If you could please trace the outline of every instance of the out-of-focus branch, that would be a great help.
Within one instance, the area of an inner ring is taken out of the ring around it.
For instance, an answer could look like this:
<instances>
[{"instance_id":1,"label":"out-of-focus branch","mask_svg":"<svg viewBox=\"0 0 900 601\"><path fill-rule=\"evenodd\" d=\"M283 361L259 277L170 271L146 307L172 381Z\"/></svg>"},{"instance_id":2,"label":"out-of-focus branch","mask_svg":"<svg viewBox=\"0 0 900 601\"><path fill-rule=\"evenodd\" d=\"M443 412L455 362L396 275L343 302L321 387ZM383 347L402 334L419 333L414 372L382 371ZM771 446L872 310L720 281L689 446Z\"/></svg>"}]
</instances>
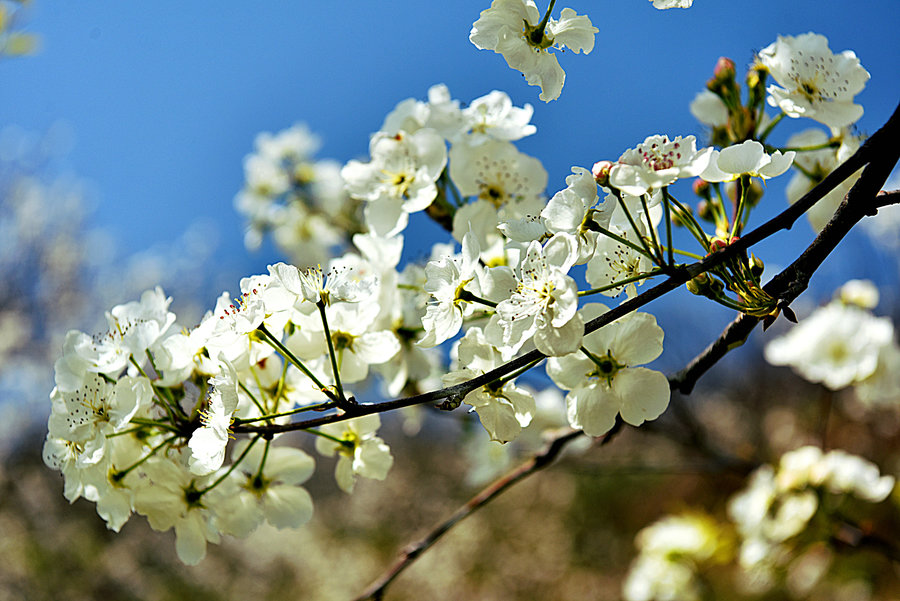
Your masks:
<instances>
[{"instance_id":1,"label":"out-of-focus branch","mask_svg":"<svg viewBox=\"0 0 900 601\"><path fill-rule=\"evenodd\" d=\"M418 541L404 549L401 557L376 580L356 601L370 600L377 601L382 600L386 589L398 576L422 554L437 542L441 537L458 523L485 505L490 501L515 484L551 464L568 443L582 435L582 431L565 431L549 440L541 451L498 480L489 485L473 497L446 520L439 524ZM609 434L603 440L608 440Z\"/></svg>"}]
</instances>

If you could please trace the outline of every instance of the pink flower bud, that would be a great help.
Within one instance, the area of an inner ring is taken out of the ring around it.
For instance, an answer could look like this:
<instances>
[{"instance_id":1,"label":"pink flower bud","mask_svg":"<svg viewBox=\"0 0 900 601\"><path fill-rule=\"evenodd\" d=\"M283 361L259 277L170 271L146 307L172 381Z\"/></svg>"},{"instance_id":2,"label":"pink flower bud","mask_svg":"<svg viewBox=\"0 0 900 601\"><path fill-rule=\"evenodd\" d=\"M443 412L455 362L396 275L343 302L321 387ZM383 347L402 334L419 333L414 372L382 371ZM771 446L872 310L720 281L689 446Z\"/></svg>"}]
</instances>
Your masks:
<instances>
[{"instance_id":1,"label":"pink flower bud","mask_svg":"<svg viewBox=\"0 0 900 601\"><path fill-rule=\"evenodd\" d=\"M610 168L614 165L611 161L599 161L594 164L592 168L592 174L595 180L599 185L604 186L608 185Z\"/></svg>"}]
</instances>

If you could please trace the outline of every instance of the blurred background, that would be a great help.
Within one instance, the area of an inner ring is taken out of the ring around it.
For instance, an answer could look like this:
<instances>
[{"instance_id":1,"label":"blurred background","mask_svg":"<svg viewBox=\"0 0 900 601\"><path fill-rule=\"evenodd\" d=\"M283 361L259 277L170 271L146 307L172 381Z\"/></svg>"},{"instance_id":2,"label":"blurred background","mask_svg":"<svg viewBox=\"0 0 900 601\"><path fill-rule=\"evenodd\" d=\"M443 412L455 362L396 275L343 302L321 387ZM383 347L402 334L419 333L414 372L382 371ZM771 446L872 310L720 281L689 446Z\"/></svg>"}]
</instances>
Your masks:
<instances>
[{"instance_id":1,"label":"blurred background","mask_svg":"<svg viewBox=\"0 0 900 601\"><path fill-rule=\"evenodd\" d=\"M277 132L301 121L323 139L317 156L343 162L366 157L369 137L399 100L424 98L430 85L443 82L463 103L500 88L519 106L532 103L537 134L518 143L519 150L540 158L550 175L548 195L563 187L570 168L617 157L653 133L705 135L687 108L723 55L736 61L739 77L756 52L777 37L814 31L828 37L832 51L853 49L873 78L856 100L865 107L858 133L872 133L887 120L900 96L896 2L875 0L858 5L828 1L730 3L700 0L689 10L656 11L646 0L562 4L589 15L600 31L592 54L559 57L568 77L560 99L549 104L496 54L475 49L466 36L488 0L445 3L270 2L263 5L159 2L142 6L110 1L83 3L35 0L25 5L1 0L5 16L0 27L0 420L0 599L108 599L352 598L406 545L465 501L492 475L541 444L537 439L493 453L460 452L460 440L477 450L481 434L461 412L426 419L427 436L406 437L400 418L388 422L384 435L398 460L386 483L361 482L352 497L337 490L326 468L310 483L317 515L299 532L258 531L249 542L226 540L198 568L185 568L175 559L172 535L151 532L143 519L132 519L119 534L108 533L89 502L65 503L58 474L42 467L40 459L54 362L67 329L100 330L105 310L159 284L172 296L180 323L196 323L222 290L236 291L238 280L284 258L270 239L252 253L244 247L245 222L232 203L244 183L242 163L259 131ZM692 451L682 424L667 416L655 427L624 432L609 447L584 449L514 489L455 529L390 589L388 599L538 599L617 598L638 530L664 513L696 505L721 514L723 498L743 485L743 474L725 471ZM828 393L762 363L756 336L705 379L688 403L718 447L748 459L766 460L807 441L858 452L897 475L897 414L861 411L851 395ZM849 278L872 278L883 294L876 314L897 316L899 216L888 211L849 236L794 306L802 317ZM650 306L666 332L668 348L655 367L672 372L682 367L733 318L728 311L680 292ZM862 569L875 584L860 598L858 588L814 598L890 599L899 596L896 568L874 556ZM792 260L813 238L813 230L802 222L759 248L770 271ZM418 214L408 234L404 261L424 256L443 233ZM771 181L755 224L785 208L784 182ZM813 123L786 122L775 131L774 144Z\"/></svg>"}]
</instances>

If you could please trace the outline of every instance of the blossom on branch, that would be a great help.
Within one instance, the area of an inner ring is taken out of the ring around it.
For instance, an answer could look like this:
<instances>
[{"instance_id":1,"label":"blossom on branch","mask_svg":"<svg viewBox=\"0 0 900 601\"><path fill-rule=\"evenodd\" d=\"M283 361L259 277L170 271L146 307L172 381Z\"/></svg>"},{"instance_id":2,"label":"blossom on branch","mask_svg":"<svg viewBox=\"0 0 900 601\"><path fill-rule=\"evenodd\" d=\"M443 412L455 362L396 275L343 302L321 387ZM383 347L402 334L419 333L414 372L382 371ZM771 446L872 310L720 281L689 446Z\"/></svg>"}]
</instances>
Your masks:
<instances>
[{"instance_id":1,"label":"blossom on branch","mask_svg":"<svg viewBox=\"0 0 900 601\"><path fill-rule=\"evenodd\" d=\"M570 8L562 9L560 21L550 18L544 23L533 0L493 0L491 7L481 12L479 19L473 25L468 39L479 49L488 49L503 55L510 67L523 73L529 85L541 86L540 99L546 102L557 99L561 92L565 78L565 73L559 64L556 55L549 52L553 48L560 50L568 48L577 54L583 50L585 54L590 53L594 45L594 36L598 31L587 16L579 16Z\"/></svg>"},{"instance_id":2,"label":"blossom on branch","mask_svg":"<svg viewBox=\"0 0 900 601\"><path fill-rule=\"evenodd\" d=\"M863 115L863 107L853 103L853 97L863 89L870 76L860 63L854 52L848 50L836 55L829 50L827 37L810 32L797 36L778 36L777 41L760 51L759 59L780 87L773 85L767 87L769 104L780 109L791 118L808 117L834 128L840 128L856 121Z\"/></svg>"}]
</instances>

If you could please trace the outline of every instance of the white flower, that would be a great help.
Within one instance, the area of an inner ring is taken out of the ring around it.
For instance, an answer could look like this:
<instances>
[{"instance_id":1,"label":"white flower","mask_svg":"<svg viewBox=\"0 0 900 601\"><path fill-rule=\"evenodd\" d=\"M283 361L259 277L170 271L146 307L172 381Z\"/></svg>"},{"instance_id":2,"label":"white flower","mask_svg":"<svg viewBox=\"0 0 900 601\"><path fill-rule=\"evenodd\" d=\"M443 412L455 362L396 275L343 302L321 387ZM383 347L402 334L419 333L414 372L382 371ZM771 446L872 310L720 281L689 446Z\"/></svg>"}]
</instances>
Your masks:
<instances>
[{"instance_id":1,"label":"white flower","mask_svg":"<svg viewBox=\"0 0 900 601\"><path fill-rule=\"evenodd\" d=\"M548 174L539 160L518 151L514 145L508 142L490 139L478 144L471 144L471 137L454 144L450 151L450 175L462 196L476 198L456 211L453 221L453 235L458 240L471 231L477 236L480 247L485 250L499 237L497 226L499 221L518 218L529 212L537 213L543 205L541 195L547 184Z\"/></svg>"},{"instance_id":2,"label":"white flower","mask_svg":"<svg viewBox=\"0 0 900 601\"><path fill-rule=\"evenodd\" d=\"M654 7L661 10L665 9L676 8L687 8L691 7L693 0L652 0Z\"/></svg>"},{"instance_id":3,"label":"white flower","mask_svg":"<svg viewBox=\"0 0 900 601\"><path fill-rule=\"evenodd\" d=\"M430 293L435 300L427 306L422 322L426 335L417 343L423 347L433 347L456 335L462 326L463 318L469 302L465 297L466 293L474 294L477 289L477 271L480 251L478 243L474 235L470 233L463 236L461 254L430 261L425 268L427 278L424 287L425 291Z\"/></svg>"},{"instance_id":4,"label":"white flower","mask_svg":"<svg viewBox=\"0 0 900 601\"><path fill-rule=\"evenodd\" d=\"M604 227L609 226L610 209L591 210L598 200L597 186L591 171L581 167L572 167L572 175L567 176L566 181L567 187L554 195L541 212L544 226L550 235L561 232L565 232L574 236L578 247L576 264L582 264L588 261L593 254L598 235L591 227L595 223ZM609 203L608 208L614 206Z\"/></svg>"},{"instance_id":5,"label":"white flower","mask_svg":"<svg viewBox=\"0 0 900 601\"><path fill-rule=\"evenodd\" d=\"M729 115L727 107L718 95L709 90L703 90L696 95L690 104L689 110L694 117L703 124L713 127L723 126L727 124Z\"/></svg>"},{"instance_id":6,"label":"white flower","mask_svg":"<svg viewBox=\"0 0 900 601\"><path fill-rule=\"evenodd\" d=\"M781 175L790 167L796 153L792 150L785 153L776 150L771 156L765 153L763 145L755 140L748 140L740 144L728 147L720 151L713 150L707 167L699 174L702 179L711 182L724 182L736 180L742 175L748 175L765 179Z\"/></svg>"},{"instance_id":7,"label":"white flower","mask_svg":"<svg viewBox=\"0 0 900 601\"><path fill-rule=\"evenodd\" d=\"M543 32L537 27L541 21L541 16L533 0L493 0L491 7L481 12L479 19L473 25L468 39L479 49L489 49L503 55L510 67L522 72L529 84L541 86L540 99L548 102L559 97L566 75L559 65L556 55L550 53L551 47L561 50L567 47L577 54L583 50L587 55L593 48L595 35L598 31L587 16L578 16L571 8L562 9L560 21L549 19Z\"/></svg>"},{"instance_id":8,"label":"white flower","mask_svg":"<svg viewBox=\"0 0 900 601\"><path fill-rule=\"evenodd\" d=\"M357 476L380 480L384 480L393 463L393 458L388 447L381 438L374 434L380 426L380 417L375 413L343 422L323 425L322 431L343 441L339 442L323 437L316 438L316 450L326 456L332 456L337 452L339 456L336 468L335 475L338 486L347 493L352 493Z\"/></svg>"},{"instance_id":9,"label":"white flower","mask_svg":"<svg viewBox=\"0 0 900 601\"><path fill-rule=\"evenodd\" d=\"M410 134L402 130L392 134L381 132L374 135L370 142L370 162L349 161L341 171L348 192L352 197L368 201L365 211L367 223L372 231L381 236L390 236L405 228L409 213L423 210L428 207L437 195L436 181L443 170L447 160L446 148L443 137L433 129L425 128Z\"/></svg>"},{"instance_id":10,"label":"white flower","mask_svg":"<svg viewBox=\"0 0 900 601\"><path fill-rule=\"evenodd\" d=\"M642 144L623 153L609 171L609 185L631 195L638 196L671 184L680 178L695 176L706 168L712 149L708 148L696 151L696 140L694 136L676 137L673 141L664 135L654 135L646 138Z\"/></svg>"},{"instance_id":11,"label":"white flower","mask_svg":"<svg viewBox=\"0 0 900 601\"><path fill-rule=\"evenodd\" d=\"M873 374L877 366L880 349L891 344L893 337L893 326L889 318L879 318L859 308L834 302L818 309L783 336L768 342L764 352L766 360L773 365L789 365L804 378L812 382L818 382L833 390L860 382Z\"/></svg>"},{"instance_id":12,"label":"white flower","mask_svg":"<svg viewBox=\"0 0 900 601\"><path fill-rule=\"evenodd\" d=\"M497 140L514 141L536 133L536 127L529 122L533 114L533 108L530 104L526 104L521 108L513 106L511 99L505 92L495 90L484 96L474 100L462 112L466 126L472 134L480 134Z\"/></svg>"},{"instance_id":13,"label":"white flower","mask_svg":"<svg viewBox=\"0 0 900 601\"><path fill-rule=\"evenodd\" d=\"M192 473L199 475L206 475L218 469L223 464L233 415L238 405L238 380L233 365L223 361L220 374L210 379L210 391L207 401L207 407L201 417L202 426L194 431L188 443L190 451L189 467Z\"/></svg>"},{"instance_id":14,"label":"white flower","mask_svg":"<svg viewBox=\"0 0 900 601\"><path fill-rule=\"evenodd\" d=\"M272 446L266 449L264 443L256 444L247 451L249 440L243 440L235 445L232 455L235 459L247 452L231 478L236 486L223 488L215 502L216 524L222 532L240 537L248 536L264 519L277 528L296 528L310 520L313 510L312 499L307 491L299 485L308 480L314 472L314 460L302 450L290 447Z\"/></svg>"},{"instance_id":15,"label":"white flower","mask_svg":"<svg viewBox=\"0 0 900 601\"><path fill-rule=\"evenodd\" d=\"M829 50L827 37L812 32L796 36L778 36L777 41L760 51L759 59L780 86L770 85L767 89L770 95L768 101L771 106L779 108L790 117L810 117L830 127L839 128L857 121L863 115L863 107L853 103L853 97L861 91L870 77L853 52L848 50L836 55Z\"/></svg>"},{"instance_id":16,"label":"white flower","mask_svg":"<svg viewBox=\"0 0 900 601\"><path fill-rule=\"evenodd\" d=\"M482 424L492 440L505 443L516 438L523 427L529 426L536 411L535 400L529 392L516 386L511 382L504 382L502 386L486 385L467 394L463 401L471 406L478 414ZM487 372L503 363L503 358L500 352L487 342L480 328L472 327L454 348L459 369L442 376L442 386L452 386L472 379Z\"/></svg>"},{"instance_id":17,"label":"white flower","mask_svg":"<svg viewBox=\"0 0 900 601\"><path fill-rule=\"evenodd\" d=\"M564 232L556 234L543 248L537 240L530 244L520 265L517 277L517 286L509 298L499 303L495 309L503 332L503 344L512 349L518 349L533 334L535 347L546 355L563 355L578 349L583 333L583 323L578 312L577 284L567 273L577 258L577 244L573 236Z\"/></svg>"},{"instance_id":18,"label":"white flower","mask_svg":"<svg viewBox=\"0 0 900 601\"><path fill-rule=\"evenodd\" d=\"M671 393L666 376L659 372L638 366L656 359L662 352L663 332L652 315L636 311L584 337L582 345L589 353L577 352L561 357L550 357L547 366L547 373L559 387L570 391L566 397L569 421L572 427L581 429L590 436L600 436L611 429L619 413L625 422L637 426L648 420L656 419L667 407ZM600 304L588 304L580 311L585 322L606 312L607 308Z\"/></svg>"},{"instance_id":19,"label":"white flower","mask_svg":"<svg viewBox=\"0 0 900 601\"><path fill-rule=\"evenodd\" d=\"M840 138L841 142L837 149L829 148L797 153L794 160L797 170L785 190L788 201L793 204L812 189L837 167L855 153L861 144L859 138L846 131L835 131ZM808 219L814 230L821 231L831 218L846 195L858 179L862 172L862 168L839 184L811 207L806 214ZM801 147L822 145L829 141L829 136L819 129L811 129L791 136L786 143L790 147Z\"/></svg>"}]
</instances>

